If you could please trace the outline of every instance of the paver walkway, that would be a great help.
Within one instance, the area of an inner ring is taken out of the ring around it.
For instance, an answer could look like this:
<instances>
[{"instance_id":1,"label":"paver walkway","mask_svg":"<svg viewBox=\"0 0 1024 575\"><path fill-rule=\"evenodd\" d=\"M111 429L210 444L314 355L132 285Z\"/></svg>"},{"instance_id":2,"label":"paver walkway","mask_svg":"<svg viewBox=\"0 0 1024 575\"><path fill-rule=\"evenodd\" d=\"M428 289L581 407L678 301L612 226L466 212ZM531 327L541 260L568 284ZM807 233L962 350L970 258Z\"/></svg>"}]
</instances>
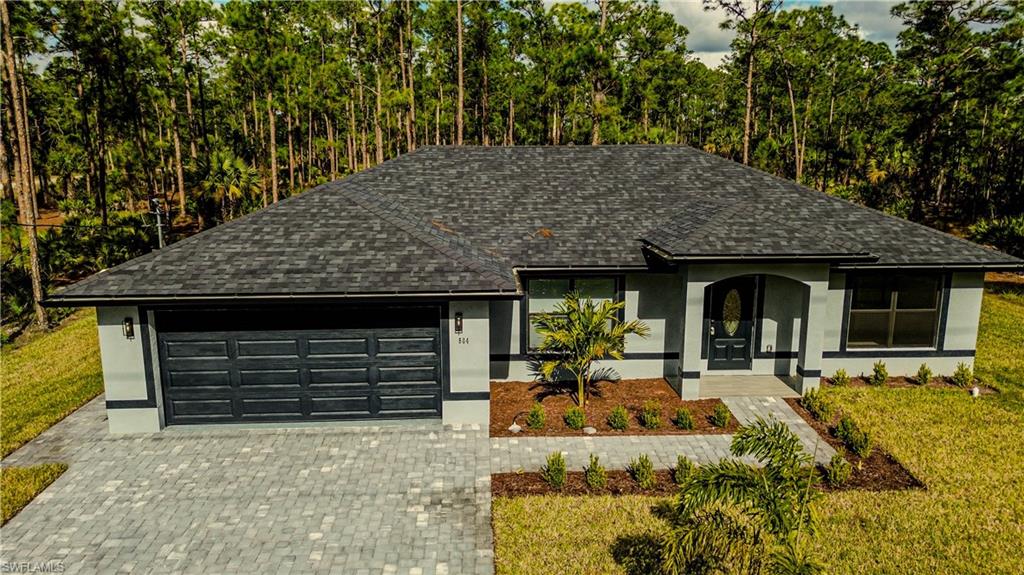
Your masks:
<instances>
[{"instance_id":1,"label":"paver walkway","mask_svg":"<svg viewBox=\"0 0 1024 575\"><path fill-rule=\"evenodd\" d=\"M253 430L233 428L193 430L170 428L153 435L113 436L106 433L101 397L4 460L4 466L59 459L70 464L69 470L0 531L0 563L59 562L67 573L155 572L220 573L484 574L493 573L492 531L490 524L490 476L486 430L443 428L440 423L399 426L331 427Z\"/></svg>"},{"instance_id":2,"label":"paver walkway","mask_svg":"<svg viewBox=\"0 0 1024 575\"><path fill-rule=\"evenodd\" d=\"M555 451L562 451L569 469L580 470L587 464L591 453L600 457L603 465L610 469L623 469L641 453L648 454L656 468L669 468L674 466L678 455L685 455L699 465L730 457L731 434L712 435L672 435L491 438L491 468L493 473L540 470L549 454ZM774 397L736 397L722 399L742 425L760 416L766 418L773 417L787 424L798 436L808 453L815 453L816 462L827 463L834 451L783 399ZM756 461L751 458L744 459L749 462Z\"/></svg>"}]
</instances>

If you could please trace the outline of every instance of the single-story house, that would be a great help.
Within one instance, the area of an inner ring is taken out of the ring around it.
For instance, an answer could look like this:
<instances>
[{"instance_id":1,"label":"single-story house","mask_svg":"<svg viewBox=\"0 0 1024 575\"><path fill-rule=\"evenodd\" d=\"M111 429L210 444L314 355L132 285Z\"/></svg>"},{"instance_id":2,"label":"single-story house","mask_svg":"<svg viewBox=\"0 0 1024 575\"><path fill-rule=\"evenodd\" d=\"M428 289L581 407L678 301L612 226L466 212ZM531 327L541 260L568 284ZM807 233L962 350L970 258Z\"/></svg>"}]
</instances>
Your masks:
<instances>
[{"instance_id":1,"label":"single-story house","mask_svg":"<svg viewBox=\"0 0 1024 575\"><path fill-rule=\"evenodd\" d=\"M49 305L97 307L109 426L112 432L153 432L167 425L441 417L445 423L487 423L491 380L531 380L529 356L537 341L529 317L548 310L571 289L593 298L625 301L624 319L640 318L652 328L649 338L628 338L624 360L605 363L625 378L665 377L683 398L697 398L705 374L781 375L799 393L841 368L856 376L881 359L892 375L913 373L925 361L936 373L950 374L958 362L973 364L985 270L1023 269L1024 261L917 224L875 211L691 148L679 146L600 146L596 147L428 147L308 191L97 274L51 295Z\"/></svg>"}]
</instances>

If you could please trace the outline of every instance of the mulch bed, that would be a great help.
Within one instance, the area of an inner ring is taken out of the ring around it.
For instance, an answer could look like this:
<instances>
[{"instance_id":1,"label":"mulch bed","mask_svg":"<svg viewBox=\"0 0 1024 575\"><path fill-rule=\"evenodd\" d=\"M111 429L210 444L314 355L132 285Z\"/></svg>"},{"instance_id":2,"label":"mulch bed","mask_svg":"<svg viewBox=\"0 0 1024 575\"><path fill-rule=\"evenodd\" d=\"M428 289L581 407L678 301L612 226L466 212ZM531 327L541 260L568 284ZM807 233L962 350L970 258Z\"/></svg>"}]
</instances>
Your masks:
<instances>
[{"instance_id":1,"label":"mulch bed","mask_svg":"<svg viewBox=\"0 0 1024 575\"><path fill-rule=\"evenodd\" d=\"M657 484L652 490L641 490L626 470L607 470L607 487L599 490L591 490L586 484L583 471L569 471L563 489L555 490L544 481L539 472L503 473L491 474L491 487L492 497L514 497L555 494L570 496L591 495L637 495L670 496L678 492L669 470L656 470Z\"/></svg>"},{"instance_id":2,"label":"mulch bed","mask_svg":"<svg viewBox=\"0 0 1024 575\"><path fill-rule=\"evenodd\" d=\"M721 401L717 399L682 401L664 378L651 379L632 379L615 382L603 381L594 384L586 404L586 423L599 431L595 436L622 435L680 435L732 433L740 426L734 416L726 427L714 427L708 418ZM569 407L575 405L575 396L568 387L532 382L492 382L490 392L490 437L569 436L584 436L582 431L570 429L564 422L563 416ZM642 427L637 417L645 401L654 400L661 404L661 427L650 431ZM625 431L617 431L608 426L607 419L612 409L621 404L630 412L630 425ZM546 425L544 429L534 430L526 427L526 416L533 404L538 401L545 407ZM679 430L672 422L678 407L686 407L694 419L694 430ZM514 420L524 429L518 435L507 430Z\"/></svg>"},{"instance_id":3,"label":"mulch bed","mask_svg":"<svg viewBox=\"0 0 1024 575\"><path fill-rule=\"evenodd\" d=\"M962 388L955 384L950 377L933 377L927 384L923 385L918 384L915 378L904 376L888 377L884 385L878 387L905 388L914 388L921 387L925 388L962 390L966 393L970 393L970 387ZM876 387L870 384L867 377L858 377L851 377L849 387ZM999 393L994 389L976 382L982 395ZM840 386L835 386L829 378L822 378L822 382L832 387L842 387Z\"/></svg>"},{"instance_id":4,"label":"mulch bed","mask_svg":"<svg viewBox=\"0 0 1024 575\"><path fill-rule=\"evenodd\" d=\"M821 488L826 491L837 491L855 489L870 491L909 490L910 489L926 489L926 485L914 476L888 452L876 445L869 457L863 459L846 449L843 442L833 435L834 426L815 419L799 402L799 398L786 398L785 400L827 443L837 450L845 449L845 458L851 463L853 469L850 479L839 488L831 488L822 481Z\"/></svg>"}]
</instances>

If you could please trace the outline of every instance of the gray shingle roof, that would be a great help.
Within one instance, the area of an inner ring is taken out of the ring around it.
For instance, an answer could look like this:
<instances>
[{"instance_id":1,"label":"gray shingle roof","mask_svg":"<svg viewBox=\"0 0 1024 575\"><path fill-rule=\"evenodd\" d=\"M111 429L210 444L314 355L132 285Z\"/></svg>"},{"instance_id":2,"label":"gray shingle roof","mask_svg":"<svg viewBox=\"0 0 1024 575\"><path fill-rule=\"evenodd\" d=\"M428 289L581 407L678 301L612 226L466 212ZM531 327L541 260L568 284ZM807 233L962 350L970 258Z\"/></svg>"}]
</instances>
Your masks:
<instances>
[{"instance_id":1,"label":"gray shingle roof","mask_svg":"<svg viewBox=\"0 0 1024 575\"><path fill-rule=\"evenodd\" d=\"M336 182L330 183L126 263L58 292L53 299L197 296L475 292L515 291L514 267L624 267L645 265L641 241L672 257L753 257L820 256L842 261L869 260L878 265L991 266L1020 265L1021 260L919 225L838 199L721 158L682 146L562 147L428 147Z\"/></svg>"}]
</instances>

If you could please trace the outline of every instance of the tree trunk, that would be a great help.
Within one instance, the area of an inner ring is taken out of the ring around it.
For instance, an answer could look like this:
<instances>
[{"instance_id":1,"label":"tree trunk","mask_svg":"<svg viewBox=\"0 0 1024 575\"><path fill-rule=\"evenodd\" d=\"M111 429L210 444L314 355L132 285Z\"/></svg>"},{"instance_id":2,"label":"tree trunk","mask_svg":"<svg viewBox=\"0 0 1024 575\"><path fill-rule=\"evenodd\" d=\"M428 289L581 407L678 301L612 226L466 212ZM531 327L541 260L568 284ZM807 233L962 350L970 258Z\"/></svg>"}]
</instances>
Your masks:
<instances>
[{"instance_id":1,"label":"tree trunk","mask_svg":"<svg viewBox=\"0 0 1024 575\"><path fill-rule=\"evenodd\" d=\"M328 142L329 152L329 156L330 178L332 181L337 179L337 158L334 132L332 123L328 114L324 113L324 118Z\"/></svg>"},{"instance_id":2,"label":"tree trunk","mask_svg":"<svg viewBox=\"0 0 1024 575\"><path fill-rule=\"evenodd\" d=\"M508 123L507 130L506 145L510 146L514 145L514 117L515 113L514 102L514 98L510 97L509 102Z\"/></svg>"},{"instance_id":3,"label":"tree trunk","mask_svg":"<svg viewBox=\"0 0 1024 575\"><path fill-rule=\"evenodd\" d=\"M415 71L414 52L415 48L412 24L413 16L411 1L406 0L407 26L407 31L406 36L409 42L408 76L409 104L409 116L408 116L410 136L410 150L415 150L417 145L416 136L416 112L414 80L415 76Z\"/></svg>"},{"instance_id":4,"label":"tree trunk","mask_svg":"<svg viewBox=\"0 0 1024 575\"><path fill-rule=\"evenodd\" d=\"M746 92L746 101L744 125L743 148L743 164L749 165L749 153L751 134L751 126L753 107L753 88L754 66L755 47L757 37L756 32L756 28L752 28L750 35L750 42L748 58Z\"/></svg>"},{"instance_id":5,"label":"tree trunk","mask_svg":"<svg viewBox=\"0 0 1024 575\"><path fill-rule=\"evenodd\" d=\"M591 145L599 145L601 142L600 127L600 108L603 104L604 96L602 83L598 73L595 72L592 88L592 92L591 113L592 117L591 134ZM607 0L600 0L600 21L598 51L603 54L604 50L603 37L606 28L607 12Z\"/></svg>"},{"instance_id":6,"label":"tree trunk","mask_svg":"<svg viewBox=\"0 0 1024 575\"><path fill-rule=\"evenodd\" d=\"M18 174L17 196L19 213L27 227L29 248L30 272L33 297L33 308L36 325L41 328L46 328L48 324L47 312L40 304L44 296L41 282L41 272L37 236L36 219L31 200L30 170L31 152L28 145L26 115L19 97L20 93L18 71L16 66L13 39L11 34L7 0L0 0L0 25L3 29L3 39L14 121Z\"/></svg>"},{"instance_id":7,"label":"tree trunk","mask_svg":"<svg viewBox=\"0 0 1024 575\"><path fill-rule=\"evenodd\" d=\"M268 143L268 156L271 182L272 202L277 203L279 199L276 148L276 121L273 104L273 92L269 88L266 95L267 107L269 136Z\"/></svg>"},{"instance_id":8,"label":"tree trunk","mask_svg":"<svg viewBox=\"0 0 1024 575\"><path fill-rule=\"evenodd\" d=\"M185 91L187 117L188 121L188 130L190 149L190 156L193 160L197 158L197 153L195 133L195 126L192 99L190 80L188 70L186 34L185 36L184 25L182 22L180 39L179 43Z\"/></svg>"},{"instance_id":9,"label":"tree trunk","mask_svg":"<svg viewBox=\"0 0 1024 575\"><path fill-rule=\"evenodd\" d=\"M177 111L176 98L173 94L169 94L170 121L172 128L172 135L174 147L174 154L176 185L179 203L179 213L180 217L184 218L186 213L186 202L184 176L180 139L178 125L178 116Z\"/></svg>"},{"instance_id":10,"label":"tree trunk","mask_svg":"<svg viewBox=\"0 0 1024 575\"><path fill-rule=\"evenodd\" d=\"M802 182L802 166L800 144L797 117L797 112L795 104L795 99L791 79L787 74L786 81L791 113L792 136L793 138L796 179L797 184Z\"/></svg>"},{"instance_id":11,"label":"tree trunk","mask_svg":"<svg viewBox=\"0 0 1024 575\"><path fill-rule=\"evenodd\" d=\"M357 169L356 148L356 128L355 105L350 95L348 99L349 117L348 150L348 160L350 173L355 173Z\"/></svg>"},{"instance_id":12,"label":"tree trunk","mask_svg":"<svg viewBox=\"0 0 1024 575\"><path fill-rule=\"evenodd\" d=\"M462 0L456 0L457 8L457 49L458 69L457 73L458 81L458 94L456 122L456 145L463 146L463 137L464 127L463 123L464 103L464 81L463 58L463 27Z\"/></svg>"}]
</instances>

